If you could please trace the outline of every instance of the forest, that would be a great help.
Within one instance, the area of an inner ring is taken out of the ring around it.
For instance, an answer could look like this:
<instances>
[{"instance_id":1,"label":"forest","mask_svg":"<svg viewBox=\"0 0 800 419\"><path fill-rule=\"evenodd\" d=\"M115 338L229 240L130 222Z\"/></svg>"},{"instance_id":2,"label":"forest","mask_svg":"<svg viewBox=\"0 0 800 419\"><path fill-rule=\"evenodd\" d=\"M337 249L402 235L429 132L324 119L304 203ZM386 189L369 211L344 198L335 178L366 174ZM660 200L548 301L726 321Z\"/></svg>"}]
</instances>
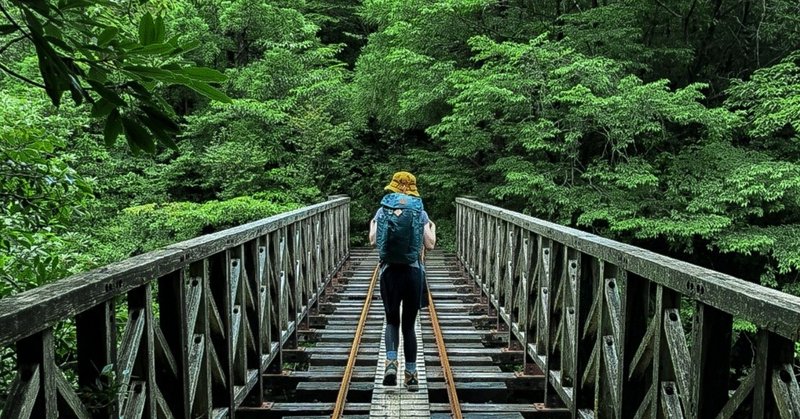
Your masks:
<instances>
[{"instance_id":1,"label":"forest","mask_svg":"<svg viewBox=\"0 0 800 419\"><path fill-rule=\"evenodd\" d=\"M445 246L453 246L454 197L465 196L633 244L800 296L800 3L793 0L293 0L0 0L0 298L172 243L320 201L333 194L350 195L354 245L365 245L367 224L393 171L408 170L416 174L420 191ZM739 320L734 327L746 334L753 326ZM7 376L10 363L0 361L0 376Z\"/></svg>"}]
</instances>

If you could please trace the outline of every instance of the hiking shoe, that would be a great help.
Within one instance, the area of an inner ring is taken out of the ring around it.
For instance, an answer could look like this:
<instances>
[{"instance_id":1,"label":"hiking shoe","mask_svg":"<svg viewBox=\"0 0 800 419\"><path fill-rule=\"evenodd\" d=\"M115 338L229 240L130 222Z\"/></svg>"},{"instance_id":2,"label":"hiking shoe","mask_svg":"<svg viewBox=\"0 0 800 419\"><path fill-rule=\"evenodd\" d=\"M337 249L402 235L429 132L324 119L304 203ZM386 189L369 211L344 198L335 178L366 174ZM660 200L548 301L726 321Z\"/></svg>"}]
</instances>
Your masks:
<instances>
[{"instance_id":1,"label":"hiking shoe","mask_svg":"<svg viewBox=\"0 0 800 419\"><path fill-rule=\"evenodd\" d=\"M398 360L387 360L385 370L383 382L383 386L396 386L397 382Z\"/></svg>"},{"instance_id":2,"label":"hiking shoe","mask_svg":"<svg viewBox=\"0 0 800 419\"><path fill-rule=\"evenodd\" d=\"M409 391L416 392L419 388L419 384L416 370L414 373L410 373L406 370L404 376L405 380L405 385Z\"/></svg>"}]
</instances>

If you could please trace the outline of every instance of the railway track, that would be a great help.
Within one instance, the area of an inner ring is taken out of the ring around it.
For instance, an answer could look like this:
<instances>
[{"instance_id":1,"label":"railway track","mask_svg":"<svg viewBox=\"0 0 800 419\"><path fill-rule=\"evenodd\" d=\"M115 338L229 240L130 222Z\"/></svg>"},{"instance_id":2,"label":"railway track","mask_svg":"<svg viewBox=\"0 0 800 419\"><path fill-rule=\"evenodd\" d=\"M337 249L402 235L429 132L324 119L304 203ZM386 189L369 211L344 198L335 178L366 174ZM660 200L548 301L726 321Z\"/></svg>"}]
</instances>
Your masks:
<instances>
[{"instance_id":1,"label":"railway track","mask_svg":"<svg viewBox=\"0 0 800 419\"><path fill-rule=\"evenodd\" d=\"M276 401L261 408L242 409L236 416L250 418L302 417L307 418L485 418L568 417L564 409L547 409L533 401L543 402L544 378L541 374L522 374L523 352L508 344L508 331L496 331L497 321L478 291L461 274L453 257L440 252L432 252L426 262L431 307L421 310L417 324L418 342L417 360L420 388L418 392L407 392L402 383L404 362L401 340L398 384L395 388L382 386L385 351L383 344L384 317L376 276L377 254L367 249L354 249L341 281L331 284L316 314L307 319L309 329L298 331L299 349L284 351L284 372L268 376L268 399Z\"/></svg>"}]
</instances>

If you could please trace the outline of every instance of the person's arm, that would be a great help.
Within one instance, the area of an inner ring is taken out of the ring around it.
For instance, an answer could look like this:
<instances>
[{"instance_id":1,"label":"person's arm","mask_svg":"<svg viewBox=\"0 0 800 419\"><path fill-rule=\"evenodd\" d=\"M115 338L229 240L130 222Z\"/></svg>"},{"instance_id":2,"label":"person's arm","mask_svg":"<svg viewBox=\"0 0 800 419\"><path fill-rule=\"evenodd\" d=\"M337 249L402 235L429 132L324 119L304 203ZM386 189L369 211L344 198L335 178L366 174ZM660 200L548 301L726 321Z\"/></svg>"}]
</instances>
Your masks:
<instances>
[{"instance_id":1,"label":"person's arm","mask_svg":"<svg viewBox=\"0 0 800 419\"><path fill-rule=\"evenodd\" d=\"M435 246L436 242L436 226L431 220L424 226L424 235L423 240L425 249L429 250L433 250Z\"/></svg>"},{"instance_id":2,"label":"person's arm","mask_svg":"<svg viewBox=\"0 0 800 419\"><path fill-rule=\"evenodd\" d=\"M369 236L369 242L371 246L375 246L376 242L377 227L377 223L376 219L373 218L370 223Z\"/></svg>"}]
</instances>

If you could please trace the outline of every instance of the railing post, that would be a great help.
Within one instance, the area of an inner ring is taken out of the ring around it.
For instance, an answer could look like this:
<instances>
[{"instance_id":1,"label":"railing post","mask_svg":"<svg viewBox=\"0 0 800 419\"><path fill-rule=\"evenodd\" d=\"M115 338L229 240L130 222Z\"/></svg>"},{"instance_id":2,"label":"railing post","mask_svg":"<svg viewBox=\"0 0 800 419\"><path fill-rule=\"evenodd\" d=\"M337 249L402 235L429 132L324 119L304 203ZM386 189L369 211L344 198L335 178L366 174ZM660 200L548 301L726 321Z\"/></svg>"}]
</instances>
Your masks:
<instances>
[{"instance_id":1,"label":"railing post","mask_svg":"<svg viewBox=\"0 0 800 419\"><path fill-rule=\"evenodd\" d=\"M54 419L58 417L56 373L60 374L54 363L54 347L52 329L48 328L43 331L18 341L16 345L18 374L9 390L9 396L7 404L2 413L2 419L15 419L19 417Z\"/></svg>"},{"instance_id":2,"label":"railing post","mask_svg":"<svg viewBox=\"0 0 800 419\"><path fill-rule=\"evenodd\" d=\"M184 270L179 270L158 279L159 322L160 328L156 332L157 341L164 340L164 347L160 346L162 363L175 368L169 376L165 376L159 383L165 398L174 416L180 418L189 418L191 413L188 351L189 345L188 339L192 333L187 329L188 325L186 301L186 288L192 284L184 284Z\"/></svg>"},{"instance_id":3,"label":"railing post","mask_svg":"<svg viewBox=\"0 0 800 419\"><path fill-rule=\"evenodd\" d=\"M231 298L231 292L229 271L230 257L226 250L209 257L209 314L211 321L211 337L212 345L210 354L212 375L214 384L212 388L213 408L234 409L234 379L233 359L232 314L233 310Z\"/></svg>"},{"instance_id":4,"label":"railing post","mask_svg":"<svg viewBox=\"0 0 800 419\"><path fill-rule=\"evenodd\" d=\"M245 335L248 342L244 349L246 360L245 368L249 371L254 370L259 372L256 378L256 382L248 396L247 403L252 406L259 406L263 403L264 391L262 369L262 355L264 351L262 336L264 303L261 280L263 259L261 254L265 251L260 245L260 238L245 243L243 252L242 283L245 293L243 314L246 318L246 325L243 321L243 327L247 327Z\"/></svg>"},{"instance_id":5,"label":"railing post","mask_svg":"<svg viewBox=\"0 0 800 419\"><path fill-rule=\"evenodd\" d=\"M78 375L78 383L82 388L101 390L97 387L111 388L115 384L110 374L103 374L106 367L113 368L116 361L116 317L114 299L102 303L76 316L76 328ZM119 417L118 404L113 400L109 400L105 407L97 406L92 415L95 418Z\"/></svg>"},{"instance_id":6,"label":"railing post","mask_svg":"<svg viewBox=\"0 0 800 419\"><path fill-rule=\"evenodd\" d=\"M155 349L153 327L152 294L151 287L149 283L129 291L128 296L128 311L129 317L125 335L130 339L123 338L120 354L124 363L118 364L118 370L123 376L127 375L129 385L128 392L129 396L124 406L123 415L128 416L135 415L139 412L146 417L156 417L157 387L155 372ZM134 376L138 380L133 380Z\"/></svg>"},{"instance_id":7,"label":"railing post","mask_svg":"<svg viewBox=\"0 0 800 419\"><path fill-rule=\"evenodd\" d=\"M620 343L624 349L621 368L623 375L621 417L634 417L636 412L647 393L647 383L645 375L641 372L632 370L634 361L639 357L646 356L638 353L643 344L646 348L652 335L647 334L651 320L649 316L650 306L653 302L650 297L650 281L638 276L629 274L625 284L626 288L624 303L624 336Z\"/></svg>"},{"instance_id":8,"label":"railing post","mask_svg":"<svg viewBox=\"0 0 800 419\"><path fill-rule=\"evenodd\" d=\"M800 388L794 375L793 365L794 349L792 341L765 330L759 330L756 339L756 353L754 369L753 406L752 419L760 419L776 417L785 418L794 418L800 416Z\"/></svg>"},{"instance_id":9,"label":"railing post","mask_svg":"<svg viewBox=\"0 0 800 419\"><path fill-rule=\"evenodd\" d=\"M212 394L214 383L212 379L211 362L214 349L211 328L211 321L214 314L211 307L209 261L206 259L189 264L189 282L187 286L187 300L190 304L188 310L188 318L190 325L187 329L191 336L189 349L190 393L192 417L210 417L213 409Z\"/></svg>"},{"instance_id":10,"label":"railing post","mask_svg":"<svg viewBox=\"0 0 800 419\"><path fill-rule=\"evenodd\" d=\"M695 308L693 327L692 372L693 391L692 398L693 403L691 415L698 418L713 417L722 409L728 399L728 391L732 321L732 316L708 305L697 302Z\"/></svg>"}]
</instances>

